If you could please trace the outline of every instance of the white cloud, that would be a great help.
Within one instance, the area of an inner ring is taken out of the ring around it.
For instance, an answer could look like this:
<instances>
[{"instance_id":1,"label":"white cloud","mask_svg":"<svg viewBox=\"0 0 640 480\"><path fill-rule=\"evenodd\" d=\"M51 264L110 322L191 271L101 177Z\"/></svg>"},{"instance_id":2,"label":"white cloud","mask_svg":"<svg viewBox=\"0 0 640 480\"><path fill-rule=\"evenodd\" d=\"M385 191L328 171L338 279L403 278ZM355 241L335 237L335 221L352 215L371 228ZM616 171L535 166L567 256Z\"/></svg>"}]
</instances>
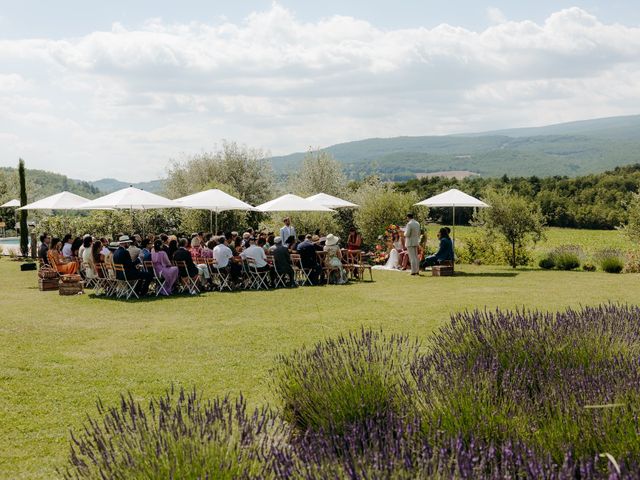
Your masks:
<instances>
[{"instance_id":1,"label":"white cloud","mask_svg":"<svg viewBox=\"0 0 640 480\"><path fill-rule=\"evenodd\" d=\"M254 13L241 22L171 24L152 18L136 29L115 23L110 31L94 32L81 38L0 40L0 135L20 140L0 144L0 163L11 164L21 155L33 167L54 169L73 176L94 178L107 175L133 180L162 176L167 160L184 152L200 152L225 137L280 153L366 137L452 133L638 112L640 108L640 28L602 22L584 10L573 8L554 13L543 23L507 21L497 8L487 11L495 24L480 33L445 24L432 28L385 30L353 17L335 16L312 22L301 22L289 11L275 3L268 11Z\"/></svg>"},{"instance_id":2,"label":"white cloud","mask_svg":"<svg viewBox=\"0 0 640 480\"><path fill-rule=\"evenodd\" d=\"M495 24L499 24L507 22L507 18L503 12L499 8L495 7L487 7L487 17L490 22Z\"/></svg>"}]
</instances>

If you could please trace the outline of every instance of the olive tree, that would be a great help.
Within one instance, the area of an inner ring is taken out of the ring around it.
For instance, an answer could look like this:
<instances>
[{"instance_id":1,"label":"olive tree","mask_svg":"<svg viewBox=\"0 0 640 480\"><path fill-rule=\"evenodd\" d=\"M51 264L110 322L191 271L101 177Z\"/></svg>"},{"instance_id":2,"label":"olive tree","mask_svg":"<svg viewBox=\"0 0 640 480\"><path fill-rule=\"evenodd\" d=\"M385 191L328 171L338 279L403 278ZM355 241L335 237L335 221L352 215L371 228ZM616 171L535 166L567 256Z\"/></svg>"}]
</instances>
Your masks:
<instances>
[{"instance_id":1,"label":"olive tree","mask_svg":"<svg viewBox=\"0 0 640 480\"><path fill-rule=\"evenodd\" d=\"M632 198L627 205L627 210L628 218L626 224L623 225L622 230L629 239L636 243L640 243L640 193L634 193Z\"/></svg>"},{"instance_id":2,"label":"olive tree","mask_svg":"<svg viewBox=\"0 0 640 480\"><path fill-rule=\"evenodd\" d=\"M544 229L544 219L539 205L529 201L525 198L507 191L488 190L483 201L489 204L490 208L481 209L474 217L474 224L484 226L490 234L497 234L503 237L510 246L510 252L508 256L509 264L515 269L519 262L518 258L527 258L521 254L531 242L535 243L543 237Z\"/></svg>"},{"instance_id":3,"label":"olive tree","mask_svg":"<svg viewBox=\"0 0 640 480\"><path fill-rule=\"evenodd\" d=\"M343 172L342 166L330 153L320 150L310 150L305 156L298 171L293 176L290 180L290 185L291 191L303 196L309 196L320 192L336 196L342 196L346 193L347 180Z\"/></svg>"}]
</instances>

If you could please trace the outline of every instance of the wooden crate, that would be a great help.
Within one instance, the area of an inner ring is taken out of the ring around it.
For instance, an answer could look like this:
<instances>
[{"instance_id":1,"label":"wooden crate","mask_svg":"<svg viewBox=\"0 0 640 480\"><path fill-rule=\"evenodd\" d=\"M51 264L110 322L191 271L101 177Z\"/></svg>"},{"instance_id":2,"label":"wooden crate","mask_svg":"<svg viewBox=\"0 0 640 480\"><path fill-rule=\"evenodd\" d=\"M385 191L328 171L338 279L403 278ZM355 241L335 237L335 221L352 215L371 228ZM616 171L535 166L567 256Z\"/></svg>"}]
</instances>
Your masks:
<instances>
[{"instance_id":1,"label":"wooden crate","mask_svg":"<svg viewBox=\"0 0 640 480\"><path fill-rule=\"evenodd\" d=\"M453 276L454 274L454 267L452 266L438 265L440 266L433 266L432 269L432 276Z\"/></svg>"},{"instance_id":2,"label":"wooden crate","mask_svg":"<svg viewBox=\"0 0 640 480\"><path fill-rule=\"evenodd\" d=\"M83 292L83 282L79 282L59 281L59 295L76 295L79 293Z\"/></svg>"},{"instance_id":3,"label":"wooden crate","mask_svg":"<svg viewBox=\"0 0 640 480\"><path fill-rule=\"evenodd\" d=\"M40 291L51 291L58 290L58 282L59 282L57 278L39 278L38 281L38 286Z\"/></svg>"}]
</instances>

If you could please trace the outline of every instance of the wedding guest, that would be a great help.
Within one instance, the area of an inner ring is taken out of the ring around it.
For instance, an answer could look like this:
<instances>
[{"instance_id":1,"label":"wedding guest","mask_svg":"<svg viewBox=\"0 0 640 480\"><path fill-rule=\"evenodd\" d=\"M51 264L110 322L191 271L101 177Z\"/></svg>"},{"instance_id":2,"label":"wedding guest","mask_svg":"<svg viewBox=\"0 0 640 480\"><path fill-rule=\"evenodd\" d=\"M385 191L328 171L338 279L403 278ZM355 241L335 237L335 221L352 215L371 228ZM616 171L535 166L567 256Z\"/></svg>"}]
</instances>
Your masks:
<instances>
[{"instance_id":1,"label":"wedding guest","mask_svg":"<svg viewBox=\"0 0 640 480\"><path fill-rule=\"evenodd\" d=\"M167 254L169 258L173 259L176 251L178 250L178 243L176 239L169 239L169 241L167 249Z\"/></svg>"},{"instance_id":2,"label":"wedding guest","mask_svg":"<svg viewBox=\"0 0 640 480\"><path fill-rule=\"evenodd\" d=\"M149 245L153 243L147 238L146 238L141 241L140 246L140 252L138 257L140 261L145 262L147 262L152 261L151 256L151 252L149 248Z\"/></svg>"},{"instance_id":3,"label":"wedding guest","mask_svg":"<svg viewBox=\"0 0 640 480\"><path fill-rule=\"evenodd\" d=\"M164 251L165 246L163 241L160 239L154 242L153 250L151 252L151 259L156 275L164 280L164 286L159 293L166 296L171 294L178 277L179 271L178 267L172 265L165 250Z\"/></svg>"},{"instance_id":4,"label":"wedding guest","mask_svg":"<svg viewBox=\"0 0 640 480\"><path fill-rule=\"evenodd\" d=\"M295 228L291 225L291 222L289 217L285 217L283 220L284 225L280 230L280 237L283 239L287 239L291 236L297 237L296 236L296 232Z\"/></svg>"},{"instance_id":5,"label":"wedding guest","mask_svg":"<svg viewBox=\"0 0 640 480\"><path fill-rule=\"evenodd\" d=\"M191 239L191 246L190 251L192 258L194 261L199 258L202 258L202 250L201 246L200 237L196 236Z\"/></svg>"},{"instance_id":6,"label":"wedding guest","mask_svg":"<svg viewBox=\"0 0 640 480\"><path fill-rule=\"evenodd\" d=\"M362 237L355 227L353 226L349 229L349 233L347 241L347 249L352 251L355 250L360 250L362 246Z\"/></svg>"},{"instance_id":7,"label":"wedding guest","mask_svg":"<svg viewBox=\"0 0 640 480\"><path fill-rule=\"evenodd\" d=\"M139 237L139 236L134 235L134 239L131 239L131 243L127 249L130 255L131 259L134 263L139 263L140 261L139 257L140 255L140 249L138 241L136 237L140 238Z\"/></svg>"},{"instance_id":8,"label":"wedding guest","mask_svg":"<svg viewBox=\"0 0 640 480\"><path fill-rule=\"evenodd\" d=\"M43 265L49 265L48 252L51 241L51 237L46 233L39 236L40 241L40 245L38 249L38 257L40 261L41 261Z\"/></svg>"},{"instance_id":9,"label":"wedding guest","mask_svg":"<svg viewBox=\"0 0 640 480\"><path fill-rule=\"evenodd\" d=\"M255 239L250 239L250 246L242 251L240 255L243 260L249 259L253 260L255 269L259 272L269 272L270 268L268 264L266 254L264 250L264 239L260 239L256 245Z\"/></svg>"},{"instance_id":10,"label":"wedding guest","mask_svg":"<svg viewBox=\"0 0 640 480\"><path fill-rule=\"evenodd\" d=\"M184 262L184 267L179 267L181 278L190 277L197 283L201 280L202 269L194 263L190 253L187 249L189 242L185 237L180 240L179 246L173 256L173 260L177 262ZM197 291L192 289L189 293L194 294L198 293Z\"/></svg>"},{"instance_id":11,"label":"wedding guest","mask_svg":"<svg viewBox=\"0 0 640 480\"><path fill-rule=\"evenodd\" d=\"M446 261L454 262L453 244L449 236L448 227L444 227L439 230L437 236L439 239L439 246L438 251L434 254L426 257L423 263L423 267L428 267L440 264Z\"/></svg>"},{"instance_id":12,"label":"wedding guest","mask_svg":"<svg viewBox=\"0 0 640 480\"><path fill-rule=\"evenodd\" d=\"M329 282L337 284L343 284L347 283L346 273L342 264L342 253L338 244L339 238L330 233L326 238L324 249L326 253L325 264L329 269Z\"/></svg>"},{"instance_id":13,"label":"wedding guest","mask_svg":"<svg viewBox=\"0 0 640 480\"><path fill-rule=\"evenodd\" d=\"M160 235L160 239L162 242L162 246L161 248L166 252L168 252L169 246L169 236L164 233Z\"/></svg>"},{"instance_id":14,"label":"wedding guest","mask_svg":"<svg viewBox=\"0 0 640 480\"><path fill-rule=\"evenodd\" d=\"M143 296L147 294L149 285L153 277L152 273L140 270L136 266L128 250L132 241L128 236L124 235L119 237L118 246L117 250L113 253L113 261L114 265L122 265L125 274L119 271L116 272L116 278L123 281L126 274L126 279L130 281L138 280L135 289L138 296Z\"/></svg>"},{"instance_id":15,"label":"wedding guest","mask_svg":"<svg viewBox=\"0 0 640 480\"><path fill-rule=\"evenodd\" d=\"M419 270L420 266L419 262L418 251L421 235L421 228L419 223L414 218L413 213L408 213L406 216L407 220L407 224L404 231L405 240L405 244L411 268L411 275L417 276L420 275Z\"/></svg>"},{"instance_id":16,"label":"wedding guest","mask_svg":"<svg viewBox=\"0 0 640 480\"><path fill-rule=\"evenodd\" d=\"M301 262L301 266L308 274L309 279L312 285L318 285L320 274L322 270L316 251L316 247L312 241L312 236L307 234L303 241L297 245L296 250L300 256Z\"/></svg>"},{"instance_id":17,"label":"wedding guest","mask_svg":"<svg viewBox=\"0 0 640 480\"><path fill-rule=\"evenodd\" d=\"M203 248L201 254L202 254L202 258L213 258L213 251L218 242L214 241L216 240L210 239Z\"/></svg>"},{"instance_id":18,"label":"wedding guest","mask_svg":"<svg viewBox=\"0 0 640 480\"><path fill-rule=\"evenodd\" d=\"M227 239L223 236L219 236L218 243L213 250L213 257L216 261L217 267L220 269L226 269L230 272L231 278L234 283L238 282L240 278L242 269L239 263L234 261L234 253L227 243Z\"/></svg>"},{"instance_id":19,"label":"wedding guest","mask_svg":"<svg viewBox=\"0 0 640 480\"><path fill-rule=\"evenodd\" d=\"M102 245L101 253L103 256L105 261L107 261L112 255L111 249L110 251L108 247L110 240L107 238L102 238L101 237L100 242Z\"/></svg>"},{"instance_id":20,"label":"wedding guest","mask_svg":"<svg viewBox=\"0 0 640 480\"><path fill-rule=\"evenodd\" d=\"M71 259L77 260L80 258L79 255L79 250L82 245L83 240L79 237L75 237L71 245Z\"/></svg>"},{"instance_id":21,"label":"wedding guest","mask_svg":"<svg viewBox=\"0 0 640 480\"><path fill-rule=\"evenodd\" d=\"M62 248L61 252L63 257L67 259L71 259L72 255L72 249L73 239L71 235L72 234L67 234L63 237L62 242Z\"/></svg>"},{"instance_id":22,"label":"wedding guest","mask_svg":"<svg viewBox=\"0 0 640 480\"><path fill-rule=\"evenodd\" d=\"M92 239L91 235L87 234L85 234L82 239L82 243L78 250L78 257L82 262L84 252L87 247L86 244L88 238L88 245L90 246L92 243Z\"/></svg>"},{"instance_id":23,"label":"wedding guest","mask_svg":"<svg viewBox=\"0 0 640 480\"><path fill-rule=\"evenodd\" d=\"M105 259L104 255L101 253L103 246L101 241L97 239L92 245L90 250L91 252L91 256L89 262L89 267L96 275L96 277L103 278L103 273L101 268L98 268L98 265L104 263Z\"/></svg>"},{"instance_id":24,"label":"wedding guest","mask_svg":"<svg viewBox=\"0 0 640 480\"><path fill-rule=\"evenodd\" d=\"M275 285L275 276L276 272L287 279L289 287L297 287L295 276L289 251L287 247L282 244L282 237L274 237L274 247L272 251L274 262L274 271L272 274L272 284Z\"/></svg>"},{"instance_id":25,"label":"wedding guest","mask_svg":"<svg viewBox=\"0 0 640 480\"><path fill-rule=\"evenodd\" d=\"M50 247L47 254L49 262L49 265L56 269L61 274L76 274L78 271L78 266L77 262L66 259L61 253L62 244L59 238L53 238L51 241Z\"/></svg>"},{"instance_id":26,"label":"wedding guest","mask_svg":"<svg viewBox=\"0 0 640 480\"><path fill-rule=\"evenodd\" d=\"M85 276L87 278L96 278L95 273L90 271L91 269L90 265L91 255L92 237L85 235L82 246L79 250L79 259L82 263L81 264L81 271Z\"/></svg>"}]
</instances>

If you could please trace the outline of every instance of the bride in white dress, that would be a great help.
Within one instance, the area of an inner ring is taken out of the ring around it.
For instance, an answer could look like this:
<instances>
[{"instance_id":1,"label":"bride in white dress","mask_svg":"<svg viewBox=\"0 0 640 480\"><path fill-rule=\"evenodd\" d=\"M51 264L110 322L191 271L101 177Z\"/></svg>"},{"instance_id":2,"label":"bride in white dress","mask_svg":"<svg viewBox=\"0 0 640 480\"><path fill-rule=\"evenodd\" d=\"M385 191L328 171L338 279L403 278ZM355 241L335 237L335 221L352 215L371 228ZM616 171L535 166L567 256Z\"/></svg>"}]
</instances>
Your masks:
<instances>
[{"instance_id":1,"label":"bride in white dress","mask_svg":"<svg viewBox=\"0 0 640 480\"><path fill-rule=\"evenodd\" d=\"M402 269L402 256L405 251L404 244L402 236L398 232L393 232L391 240L391 247L388 259L385 265L377 267L377 269L398 270Z\"/></svg>"}]
</instances>

